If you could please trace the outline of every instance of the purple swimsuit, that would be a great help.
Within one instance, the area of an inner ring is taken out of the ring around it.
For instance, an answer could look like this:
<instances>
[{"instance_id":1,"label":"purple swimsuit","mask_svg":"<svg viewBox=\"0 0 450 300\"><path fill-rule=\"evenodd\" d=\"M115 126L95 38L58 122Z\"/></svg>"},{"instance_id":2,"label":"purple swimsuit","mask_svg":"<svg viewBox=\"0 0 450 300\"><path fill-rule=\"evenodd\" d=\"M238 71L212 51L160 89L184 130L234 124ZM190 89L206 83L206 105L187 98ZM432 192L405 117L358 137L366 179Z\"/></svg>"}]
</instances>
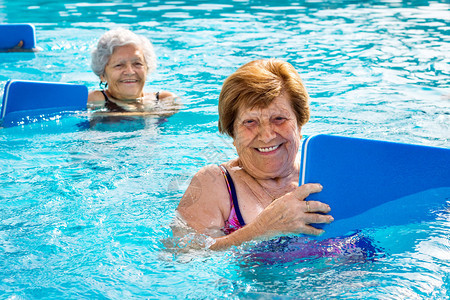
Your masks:
<instances>
[{"instance_id":1,"label":"purple swimsuit","mask_svg":"<svg viewBox=\"0 0 450 300\"><path fill-rule=\"evenodd\" d=\"M230 214L228 218L225 222L225 226L221 229L227 235L245 226L245 222L242 217L240 210L235 188L232 178L227 170L224 166L220 165L220 168L224 176L227 187L230 197Z\"/></svg>"}]
</instances>

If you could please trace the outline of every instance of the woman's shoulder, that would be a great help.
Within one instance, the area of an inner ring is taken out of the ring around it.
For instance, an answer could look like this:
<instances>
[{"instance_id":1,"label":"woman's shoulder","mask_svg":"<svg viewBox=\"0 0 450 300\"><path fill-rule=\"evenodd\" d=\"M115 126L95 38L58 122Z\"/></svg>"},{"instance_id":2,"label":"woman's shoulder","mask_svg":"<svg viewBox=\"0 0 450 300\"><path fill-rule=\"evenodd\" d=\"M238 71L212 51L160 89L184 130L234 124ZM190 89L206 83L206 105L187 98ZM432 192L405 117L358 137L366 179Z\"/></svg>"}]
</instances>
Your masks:
<instances>
[{"instance_id":1,"label":"woman's shoulder","mask_svg":"<svg viewBox=\"0 0 450 300\"><path fill-rule=\"evenodd\" d=\"M221 202L227 203L228 195L227 186L222 173L218 165L208 165L203 167L193 176L189 185L179 205L179 209L183 208L186 209L194 202L203 207L209 206L216 203L212 206L219 205L220 209L228 207Z\"/></svg>"},{"instance_id":2,"label":"woman's shoulder","mask_svg":"<svg viewBox=\"0 0 450 300\"><path fill-rule=\"evenodd\" d=\"M103 91L98 90L94 90L94 91L89 92L88 97L88 102L100 102L105 101L105 97L102 92Z\"/></svg>"},{"instance_id":3,"label":"woman's shoulder","mask_svg":"<svg viewBox=\"0 0 450 300\"><path fill-rule=\"evenodd\" d=\"M152 94L152 100L156 98L156 102L161 110L162 111L162 115L169 116L173 115L175 113L180 109L181 109L182 105L177 95L171 92L167 91L160 91Z\"/></svg>"},{"instance_id":4,"label":"woman's shoulder","mask_svg":"<svg viewBox=\"0 0 450 300\"><path fill-rule=\"evenodd\" d=\"M203 167L194 175L195 178L199 180L203 183L208 183L215 182L217 178L223 176L220 168L219 165L215 165L211 164Z\"/></svg>"},{"instance_id":5,"label":"woman's shoulder","mask_svg":"<svg viewBox=\"0 0 450 300\"><path fill-rule=\"evenodd\" d=\"M216 189L220 187L226 187L226 182L230 179L225 180L225 177L230 176L233 182L240 182L242 177L240 173L241 168L237 164L236 160L234 159L219 165L208 165L203 167L194 175L193 180L206 187L214 186ZM218 190L215 190L216 193Z\"/></svg>"},{"instance_id":6,"label":"woman's shoulder","mask_svg":"<svg viewBox=\"0 0 450 300\"><path fill-rule=\"evenodd\" d=\"M230 209L229 194L227 190L227 186L220 169L218 165L208 165L203 167L194 175L177 208L178 211L187 224L200 232L204 232L207 230L217 230L223 227L230 213Z\"/></svg>"},{"instance_id":7,"label":"woman's shoulder","mask_svg":"<svg viewBox=\"0 0 450 300\"><path fill-rule=\"evenodd\" d=\"M193 177L191 183L201 187L203 192L209 196L213 194L215 195L219 195L227 191L227 187L225 178L225 174L219 165L208 165L201 168Z\"/></svg>"},{"instance_id":8,"label":"woman's shoulder","mask_svg":"<svg viewBox=\"0 0 450 300\"><path fill-rule=\"evenodd\" d=\"M162 90L162 91L157 92L158 96L158 99L162 101L168 100L172 100L178 97L177 96L177 95L171 92Z\"/></svg>"},{"instance_id":9,"label":"woman's shoulder","mask_svg":"<svg viewBox=\"0 0 450 300\"><path fill-rule=\"evenodd\" d=\"M230 174L232 176L241 170L243 169L240 167L239 162L237 158L236 158L222 164L221 166L225 167L225 168Z\"/></svg>"},{"instance_id":10,"label":"woman's shoulder","mask_svg":"<svg viewBox=\"0 0 450 300\"><path fill-rule=\"evenodd\" d=\"M160 100L164 101L167 100L172 100L178 97L177 95L171 92L163 90L155 92L145 92L145 98L153 100L156 96L157 100Z\"/></svg>"}]
</instances>

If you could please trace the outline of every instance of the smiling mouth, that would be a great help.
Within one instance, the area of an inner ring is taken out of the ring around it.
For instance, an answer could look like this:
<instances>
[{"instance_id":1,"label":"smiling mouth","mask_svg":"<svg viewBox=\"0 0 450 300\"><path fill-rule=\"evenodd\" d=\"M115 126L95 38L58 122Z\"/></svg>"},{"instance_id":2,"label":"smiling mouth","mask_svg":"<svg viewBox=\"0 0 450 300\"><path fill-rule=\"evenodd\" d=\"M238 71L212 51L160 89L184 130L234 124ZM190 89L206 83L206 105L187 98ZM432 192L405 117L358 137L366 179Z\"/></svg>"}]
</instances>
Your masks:
<instances>
[{"instance_id":1,"label":"smiling mouth","mask_svg":"<svg viewBox=\"0 0 450 300\"><path fill-rule=\"evenodd\" d=\"M281 146L281 145L282 144L270 147L256 148L259 152L261 152L266 153L271 152L277 149Z\"/></svg>"},{"instance_id":2,"label":"smiling mouth","mask_svg":"<svg viewBox=\"0 0 450 300\"><path fill-rule=\"evenodd\" d=\"M125 83L135 83L139 81L135 79L126 79L128 80L123 80L120 82Z\"/></svg>"}]
</instances>

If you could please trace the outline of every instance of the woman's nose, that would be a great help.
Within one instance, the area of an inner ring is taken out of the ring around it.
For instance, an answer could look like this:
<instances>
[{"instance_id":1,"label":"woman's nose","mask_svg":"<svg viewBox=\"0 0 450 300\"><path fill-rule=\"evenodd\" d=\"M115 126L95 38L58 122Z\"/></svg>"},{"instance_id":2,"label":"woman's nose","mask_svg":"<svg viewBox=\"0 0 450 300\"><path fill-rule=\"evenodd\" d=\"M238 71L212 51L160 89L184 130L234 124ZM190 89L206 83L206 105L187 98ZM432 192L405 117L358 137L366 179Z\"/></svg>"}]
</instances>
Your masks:
<instances>
[{"instance_id":1,"label":"woman's nose","mask_svg":"<svg viewBox=\"0 0 450 300\"><path fill-rule=\"evenodd\" d=\"M134 74L134 69L132 64L127 64L124 71L126 75L127 74Z\"/></svg>"},{"instance_id":2,"label":"woman's nose","mask_svg":"<svg viewBox=\"0 0 450 300\"><path fill-rule=\"evenodd\" d=\"M270 123L266 123L268 124L260 124L259 133L259 138L262 142L267 143L274 139L276 136L276 134L274 130L273 129L273 125Z\"/></svg>"}]
</instances>

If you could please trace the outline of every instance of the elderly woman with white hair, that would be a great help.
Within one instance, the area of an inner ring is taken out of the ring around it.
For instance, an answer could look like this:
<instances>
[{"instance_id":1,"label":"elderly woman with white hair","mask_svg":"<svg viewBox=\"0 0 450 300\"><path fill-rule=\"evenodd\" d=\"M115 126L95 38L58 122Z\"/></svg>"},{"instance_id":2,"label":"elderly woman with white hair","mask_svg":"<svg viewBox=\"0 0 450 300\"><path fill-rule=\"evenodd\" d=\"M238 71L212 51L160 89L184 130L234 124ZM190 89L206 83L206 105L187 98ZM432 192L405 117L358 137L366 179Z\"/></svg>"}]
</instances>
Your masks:
<instances>
[{"instance_id":1,"label":"elderly woman with white hair","mask_svg":"<svg viewBox=\"0 0 450 300\"><path fill-rule=\"evenodd\" d=\"M148 92L144 92L144 88L148 73L149 74L156 69L156 59L152 44L147 38L122 28L118 28L109 31L102 35L99 40L97 46L92 53L91 67L94 72L100 79L100 84L101 90L96 90L89 93L88 102L94 107L101 107L108 112L119 113L127 112L132 113L152 113L174 109L176 95L168 91Z\"/></svg>"}]
</instances>

